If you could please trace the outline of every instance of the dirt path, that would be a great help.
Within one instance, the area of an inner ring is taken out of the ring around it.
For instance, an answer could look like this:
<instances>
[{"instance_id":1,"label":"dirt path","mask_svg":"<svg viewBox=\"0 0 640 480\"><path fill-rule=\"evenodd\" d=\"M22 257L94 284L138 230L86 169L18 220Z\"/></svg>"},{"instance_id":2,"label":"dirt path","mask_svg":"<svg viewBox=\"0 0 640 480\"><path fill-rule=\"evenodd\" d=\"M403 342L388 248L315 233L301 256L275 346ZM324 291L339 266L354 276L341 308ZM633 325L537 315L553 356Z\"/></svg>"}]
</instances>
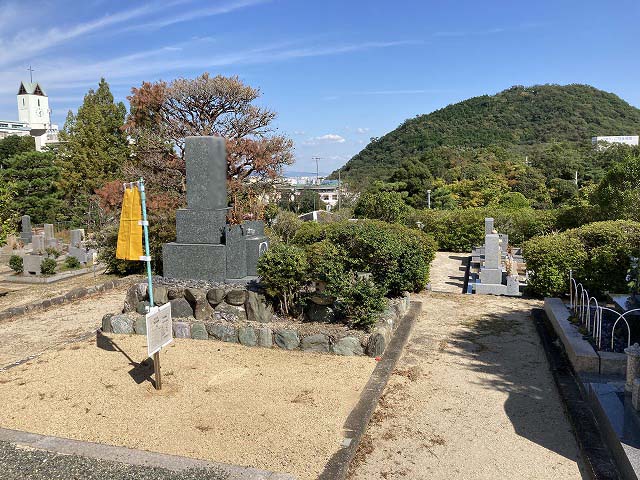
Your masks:
<instances>
[{"instance_id":1,"label":"dirt path","mask_svg":"<svg viewBox=\"0 0 640 480\"><path fill-rule=\"evenodd\" d=\"M0 310L54 297L64 294L75 288L82 287L86 287L103 283L119 277L112 275L99 274L95 276L91 273L49 284L21 284L2 281L2 277L0 275L0 291L8 291L9 293L0 297Z\"/></svg>"},{"instance_id":2,"label":"dirt path","mask_svg":"<svg viewBox=\"0 0 640 480\"><path fill-rule=\"evenodd\" d=\"M461 293L464 285L464 280L466 267L463 262L469 256L461 253L445 252L436 252L436 257L431 265L430 276L431 289L435 292L442 292Z\"/></svg>"},{"instance_id":3,"label":"dirt path","mask_svg":"<svg viewBox=\"0 0 640 480\"><path fill-rule=\"evenodd\" d=\"M126 290L129 285L125 285L103 294L83 298L74 302L64 304L59 307L36 313L28 314L4 321L0 323L0 368L74 339L99 327L103 314L116 312L122 308ZM67 291L71 288L67 283Z\"/></svg>"},{"instance_id":4,"label":"dirt path","mask_svg":"<svg viewBox=\"0 0 640 480\"><path fill-rule=\"evenodd\" d=\"M422 296L425 311L416 324L405 350L376 410L352 467L351 480L390 479L492 479L501 478L536 479L580 479L576 442L566 419L529 311L540 302L502 297L430 293Z\"/></svg>"}]
</instances>

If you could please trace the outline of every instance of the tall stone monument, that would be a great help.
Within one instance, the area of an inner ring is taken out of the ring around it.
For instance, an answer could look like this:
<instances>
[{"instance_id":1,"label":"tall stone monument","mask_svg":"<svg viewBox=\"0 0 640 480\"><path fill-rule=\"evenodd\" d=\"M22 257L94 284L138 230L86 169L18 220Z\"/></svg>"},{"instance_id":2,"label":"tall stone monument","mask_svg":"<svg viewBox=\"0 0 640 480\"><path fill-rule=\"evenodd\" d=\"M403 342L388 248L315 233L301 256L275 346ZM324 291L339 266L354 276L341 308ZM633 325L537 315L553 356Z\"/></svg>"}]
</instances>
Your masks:
<instances>
[{"instance_id":1,"label":"tall stone monument","mask_svg":"<svg viewBox=\"0 0 640 480\"><path fill-rule=\"evenodd\" d=\"M264 234L264 224L260 221L243 222L240 226L226 223L227 205L227 165L225 143L221 137L187 137L185 150L187 193L187 208L176 211L176 242L163 244L163 275L169 278L203 280L221 282L250 281L256 274L256 265L259 257L268 247L268 239Z\"/></svg>"},{"instance_id":2,"label":"tall stone monument","mask_svg":"<svg viewBox=\"0 0 640 480\"><path fill-rule=\"evenodd\" d=\"M32 230L31 219L29 215L25 215L21 217L21 230L20 237L23 244L26 245L32 242Z\"/></svg>"}]
</instances>

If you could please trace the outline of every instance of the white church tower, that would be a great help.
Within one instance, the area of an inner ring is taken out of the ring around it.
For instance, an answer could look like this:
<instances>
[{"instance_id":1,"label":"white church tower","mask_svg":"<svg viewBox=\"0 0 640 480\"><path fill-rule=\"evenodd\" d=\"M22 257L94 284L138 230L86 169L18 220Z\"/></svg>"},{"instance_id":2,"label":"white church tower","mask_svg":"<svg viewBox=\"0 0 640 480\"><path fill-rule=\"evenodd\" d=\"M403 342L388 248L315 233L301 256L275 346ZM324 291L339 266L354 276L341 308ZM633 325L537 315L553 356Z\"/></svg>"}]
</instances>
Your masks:
<instances>
[{"instance_id":1,"label":"white church tower","mask_svg":"<svg viewBox=\"0 0 640 480\"><path fill-rule=\"evenodd\" d=\"M35 82L25 82L21 82L17 96L19 119L20 122L28 123L32 131L30 135L37 136L44 134L49 128L51 124L48 98L39 83Z\"/></svg>"}]
</instances>

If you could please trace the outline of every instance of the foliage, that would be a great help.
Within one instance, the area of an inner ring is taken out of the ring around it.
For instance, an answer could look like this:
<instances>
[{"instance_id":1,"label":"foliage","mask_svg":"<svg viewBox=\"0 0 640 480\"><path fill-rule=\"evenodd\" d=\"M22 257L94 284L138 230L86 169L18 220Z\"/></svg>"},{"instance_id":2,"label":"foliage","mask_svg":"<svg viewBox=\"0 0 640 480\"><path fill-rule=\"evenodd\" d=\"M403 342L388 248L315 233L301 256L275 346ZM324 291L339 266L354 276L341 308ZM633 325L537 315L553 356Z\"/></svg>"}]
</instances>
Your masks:
<instances>
[{"instance_id":1,"label":"foliage","mask_svg":"<svg viewBox=\"0 0 640 480\"><path fill-rule=\"evenodd\" d=\"M369 330L375 323L377 314L383 311L386 305L384 294L384 290L377 286L372 280L362 279L351 283L343 290L341 300L344 305L344 313L354 327L366 330Z\"/></svg>"},{"instance_id":2,"label":"foliage","mask_svg":"<svg viewBox=\"0 0 640 480\"><path fill-rule=\"evenodd\" d=\"M577 280L582 283L592 295L598 295L606 291L625 291L627 286L625 275L630 265L630 258L640 256L640 223L629 221L606 221L592 223L554 235L543 236L532 239L525 243L523 251L530 275L528 288L534 293L540 295L559 295L568 292L568 273L571 268Z\"/></svg>"},{"instance_id":3,"label":"foliage","mask_svg":"<svg viewBox=\"0 0 640 480\"><path fill-rule=\"evenodd\" d=\"M7 168L0 171L0 178L5 182L12 183L14 192L10 209L23 215L30 215L34 223L50 223L56 221L63 207L57 187L57 183L60 178L60 171L56 164L54 154L50 152L33 152L15 154L7 160Z\"/></svg>"},{"instance_id":4,"label":"foliage","mask_svg":"<svg viewBox=\"0 0 640 480\"><path fill-rule=\"evenodd\" d=\"M303 222L298 217L295 213L286 211L280 211L271 227L271 231L283 242L288 243L292 240L298 229L302 226Z\"/></svg>"},{"instance_id":5,"label":"foliage","mask_svg":"<svg viewBox=\"0 0 640 480\"><path fill-rule=\"evenodd\" d=\"M0 245L5 243L8 235L14 232L17 222L18 214L14 209L15 187L15 183L8 181L0 182Z\"/></svg>"},{"instance_id":6,"label":"foliage","mask_svg":"<svg viewBox=\"0 0 640 480\"><path fill-rule=\"evenodd\" d=\"M127 132L135 141L135 159L130 169L149 180L151 185L161 185L164 191L176 191L184 197L185 173L184 154L186 136L214 135L226 138L228 169L227 175L229 191L234 206L233 219L239 223L243 216L256 213L248 211L258 204L253 187L246 182L249 176L270 182L280 173L283 166L293 162L292 150L293 144L288 138L276 134L272 124L277 113L253 104L260 96L260 91L245 84L237 77L211 76L205 73L194 79L179 78L169 83L162 81L153 83L145 82L138 88L133 88L129 99L131 107L125 127Z\"/></svg>"},{"instance_id":7,"label":"foliage","mask_svg":"<svg viewBox=\"0 0 640 480\"><path fill-rule=\"evenodd\" d=\"M48 257L56 259L60 257L61 253L60 251L53 247L47 247L45 250L45 252L47 256Z\"/></svg>"},{"instance_id":8,"label":"foliage","mask_svg":"<svg viewBox=\"0 0 640 480\"><path fill-rule=\"evenodd\" d=\"M77 269L81 267L80 261L75 257L69 256L67 256L64 263L65 267L69 269Z\"/></svg>"},{"instance_id":9,"label":"foliage","mask_svg":"<svg viewBox=\"0 0 640 480\"><path fill-rule=\"evenodd\" d=\"M9 267L14 271L17 273L22 273L23 271L23 259L21 256L17 255L11 255L10 259L9 260Z\"/></svg>"},{"instance_id":10,"label":"foliage","mask_svg":"<svg viewBox=\"0 0 640 480\"><path fill-rule=\"evenodd\" d=\"M125 120L126 108L122 102L115 103L107 82L102 78L96 90L90 89L86 95L82 104L75 115L69 110L64 128L60 133L61 144L58 148L57 162L62 170L58 183L62 196L66 200L71 218L84 218L89 205L89 197L106 182L121 177L121 167L129 157L129 143L121 128Z\"/></svg>"},{"instance_id":11,"label":"foliage","mask_svg":"<svg viewBox=\"0 0 640 480\"><path fill-rule=\"evenodd\" d=\"M349 285L351 276L346 270L346 261L345 254L339 247L327 240L324 240L313 244L305 248L308 265L308 279L317 282L323 282L326 288L325 293L338 297L343 295L346 287Z\"/></svg>"},{"instance_id":12,"label":"foliage","mask_svg":"<svg viewBox=\"0 0 640 480\"><path fill-rule=\"evenodd\" d=\"M638 295L640 288L640 274L639 261L638 257L630 257L630 263L625 280L627 283L628 290L631 295L634 296Z\"/></svg>"},{"instance_id":13,"label":"foliage","mask_svg":"<svg viewBox=\"0 0 640 480\"><path fill-rule=\"evenodd\" d=\"M56 260L52 258L44 258L41 264L40 270L43 275L53 275L55 272L57 265Z\"/></svg>"},{"instance_id":14,"label":"foliage","mask_svg":"<svg viewBox=\"0 0 640 480\"><path fill-rule=\"evenodd\" d=\"M375 193L365 193L361 195L356 204L354 211L354 215L359 218L365 218L381 220L390 223L401 222L410 210L400 193L382 191Z\"/></svg>"},{"instance_id":15,"label":"foliage","mask_svg":"<svg viewBox=\"0 0 640 480\"><path fill-rule=\"evenodd\" d=\"M7 160L13 156L22 153L35 151L35 138L29 135L25 136L10 135L0 141L0 169L8 168L8 164Z\"/></svg>"},{"instance_id":16,"label":"foliage","mask_svg":"<svg viewBox=\"0 0 640 480\"><path fill-rule=\"evenodd\" d=\"M402 163L413 157L426 165L431 176L444 178L443 170L454 167L459 156L483 155L488 146L500 146L513 163L521 163L526 158L547 179L558 178L571 179L577 170L581 179L598 180L603 167L590 156L607 161L601 154L584 152L590 149L590 138L605 132L637 132L640 128L640 111L614 95L586 85L537 85L531 87L515 86L493 96L483 95L407 120L396 129L379 139L374 139L341 169L342 178L356 186L368 184L374 179L388 180L399 170L407 169ZM504 164L505 157L499 151L495 159ZM394 178L405 179L407 175L399 174ZM489 165L491 161L474 162ZM426 180L428 174L420 173ZM521 191L528 199L532 197Z\"/></svg>"},{"instance_id":17,"label":"foliage","mask_svg":"<svg viewBox=\"0 0 640 480\"><path fill-rule=\"evenodd\" d=\"M607 150L615 150L621 154L622 159L614 164L606 174L593 195L595 202L608 219L627 219L640 221L640 215L638 208L640 201L640 147L631 148L624 146L611 146Z\"/></svg>"},{"instance_id":18,"label":"foliage","mask_svg":"<svg viewBox=\"0 0 640 480\"><path fill-rule=\"evenodd\" d=\"M284 313L289 315L290 309L298 296L298 292L304 284L307 267L307 260L304 250L296 246L283 243L276 243L260 257L257 267L257 271L263 285L270 296L277 298Z\"/></svg>"}]
</instances>

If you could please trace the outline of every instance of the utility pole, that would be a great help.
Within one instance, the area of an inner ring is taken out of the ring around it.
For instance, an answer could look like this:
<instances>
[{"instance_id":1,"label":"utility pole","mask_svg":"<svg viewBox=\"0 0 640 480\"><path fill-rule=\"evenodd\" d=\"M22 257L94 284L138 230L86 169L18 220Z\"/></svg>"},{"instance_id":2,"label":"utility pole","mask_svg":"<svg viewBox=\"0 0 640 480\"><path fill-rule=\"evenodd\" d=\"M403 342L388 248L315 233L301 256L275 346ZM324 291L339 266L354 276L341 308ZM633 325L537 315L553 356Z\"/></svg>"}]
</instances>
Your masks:
<instances>
[{"instance_id":1,"label":"utility pole","mask_svg":"<svg viewBox=\"0 0 640 480\"><path fill-rule=\"evenodd\" d=\"M341 206L341 172L339 169L338 171L338 210L340 210Z\"/></svg>"},{"instance_id":2,"label":"utility pole","mask_svg":"<svg viewBox=\"0 0 640 480\"><path fill-rule=\"evenodd\" d=\"M322 158L316 156L311 158L314 160L315 160L316 164L316 183L315 181L316 186L319 185L319 172L318 161ZM317 192L314 192L313 199L314 197L314 211L316 211L316 196Z\"/></svg>"},{"instance_id":3,"label":"utility pole","mask_svg":"<svg viewBox=\"0 0 640 480\"><path fill-rule=\"evenodd\" d=\"M576 171L575 174L575 185L578 186L578 171Z\"/></svg>"},{"instance_id":4,"label":"utility pole","mask_svg":"<svg viewBox=\"0 0 640 480\"><path fill-rule=\"evenodd\" d=\"M427 191L428 209L431 209L431 191L429 188Z\"/></svg>"}]
</instances>

